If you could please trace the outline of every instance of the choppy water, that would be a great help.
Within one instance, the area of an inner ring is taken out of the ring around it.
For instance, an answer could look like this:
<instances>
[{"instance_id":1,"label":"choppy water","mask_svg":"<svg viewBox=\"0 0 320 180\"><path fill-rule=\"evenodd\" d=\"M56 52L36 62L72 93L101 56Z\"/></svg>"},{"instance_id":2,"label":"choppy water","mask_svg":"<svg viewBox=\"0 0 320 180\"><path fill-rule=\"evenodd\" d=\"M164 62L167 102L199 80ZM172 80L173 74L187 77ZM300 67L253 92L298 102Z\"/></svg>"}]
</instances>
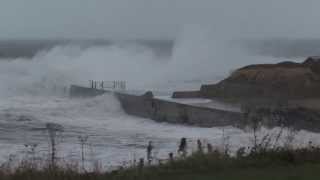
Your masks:
<instances>
[{"instance_id":1,"label":"choppy water","mask_svg":"<svg viewBox=\"0 0 320 180\"><path fill-rule=\"evenodd\" d=\"M131 161L136 158L146 157L146 146L149 140L154 142L156 156L160 158L165 158L169 152L176 152L179 141L181 137L189 138L190 150L195 150L195 143L197 139L212 143L216 146L221 146L222 140L223 128L226 136L230 136L230 144L232 149L251 144L250 138L253 137L251 133L242 131L231 127L217 128L205 128L191 127L154 122L148 119L137 118L132 116L126 115L122 110L117 100L111 95L104 95L104 96L88 99L70 99L67 97L15 97L2 100L0 110L0 139L1 147L0 155L3 161L11 154L16 155L21 158L25 153L26 149L23 144L38 144L37 152L45 157L47 153L48 141L47 131L44 129L46 123L53 122L63 126L64 130L59 137L59 142L58 149L59 157L66 159L71 159L80 161L80 147L78 136L89 136L86 148L86 155L88 162L99 160L105 166L117 165ZM317 142L319 135L306 132L299 132L298 139L299 144L306 144L310 140Z\"/></svg>"},{"instance_id":2,"label":"choppy water","mask_svg":"<svg viewBox=\"0 0 320 180\"><path fill-rule=\"evenodd\" d=\"M216 146L221 146L223 130L225 135L230 136L231 149L250 144L251 133L230 127L218 128L202 128L168 124L126 115L121 108L119 103L111 94L89 99L70 99L64 91L70 84L78 84L87 85L89 80L128 80L128 87L132 90L153 90L162 97L167 95L174 90L191 90L199 88L202 83L215 82L220 76L215 71L219 62L208 68L198 64L206 63L208 61L194 61L193 57L188 59L184 52L188 54L190 49L185 50L181 44L177 48L172 47L167 49L177 49L173 52L164 53L160 56L155 49L148 45L125 44L107 45L103 44L83 46L65 44L60 46L56 45L39 51L34 57L13 57L1 59L0 64L0 162L5 162L11 154L18 159L26 155L26 149L25 144L38 144L36 151L39 156L46 157L48 152L48 137L45 127L47 123L56 123L62 125L64 130L59 137L58 156L64 159L80 160L80 147L78 136L89 136L85 149L87 162L99 160L104 166L117 165L145 156L147 141L153 141L155 148L155 155L160 158L165 158L169 152L176 152L178 143L181 137L189 138L190 151L194 150L196 140L200 139L205 142L209 142ZM319 141L318 135L302 131L298 135L297 144L305 144L310 140L315 142ZM209 68L211 72L206 72Z\"/></svg>"}]
</instances>

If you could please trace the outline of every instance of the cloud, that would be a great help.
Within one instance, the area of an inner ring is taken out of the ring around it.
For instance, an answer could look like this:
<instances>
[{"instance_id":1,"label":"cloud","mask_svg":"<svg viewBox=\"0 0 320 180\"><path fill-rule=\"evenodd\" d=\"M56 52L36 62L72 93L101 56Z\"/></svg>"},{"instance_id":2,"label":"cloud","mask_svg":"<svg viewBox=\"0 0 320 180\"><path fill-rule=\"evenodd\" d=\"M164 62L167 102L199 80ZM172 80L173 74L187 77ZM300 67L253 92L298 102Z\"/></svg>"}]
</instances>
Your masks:
<instances>
[{"instance_id":1,"label":"cloud","mask_svg":"<svg viewBox=\"0 0 320 180\"><path fill-rule=\"evenodd\" d=\"M2 0L0 10L0 18L1 38L106 38L172 38L177 36L181 31L185 25L192 24L211 26L214 27L217 33L229 34L233 36L254 36L256 37L267 36L314 37L319 36L319 21L317 21L320 14L318 9L320 2L315 0L271 0L267 1L257 0L243 0L239 1L223 0L134 0L92 0L88 1L84 0L57 0L53 1L45 0L32 0L28 1L12 0Z\"/></svg>"}]
</instances>

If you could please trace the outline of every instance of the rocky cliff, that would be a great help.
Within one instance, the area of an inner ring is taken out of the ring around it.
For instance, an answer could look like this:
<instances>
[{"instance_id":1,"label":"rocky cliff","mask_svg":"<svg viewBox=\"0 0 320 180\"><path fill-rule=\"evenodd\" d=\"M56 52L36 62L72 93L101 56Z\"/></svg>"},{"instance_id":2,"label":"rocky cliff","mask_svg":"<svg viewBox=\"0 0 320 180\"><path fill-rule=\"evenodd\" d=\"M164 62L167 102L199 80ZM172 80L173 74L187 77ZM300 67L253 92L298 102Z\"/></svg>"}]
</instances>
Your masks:
<instances>
[{"instance_id":1,"label":"rocky cliff","mask_svg":"<svg viewBox=\"0 0 320 180\"><path fill-rule=\"evenodd\" d=\"M292 99L311 98L320 97L320 57L310 57L302 63L284 62L276 64L260 64L243 67L235 71L227 78L216 84L203 85L198 93L199 97L212 98L218 97L221 98L280 98ZM185 93L177 92L174 94L182 94L186 97L189 96Z\"/></svg>"}]
</instances>

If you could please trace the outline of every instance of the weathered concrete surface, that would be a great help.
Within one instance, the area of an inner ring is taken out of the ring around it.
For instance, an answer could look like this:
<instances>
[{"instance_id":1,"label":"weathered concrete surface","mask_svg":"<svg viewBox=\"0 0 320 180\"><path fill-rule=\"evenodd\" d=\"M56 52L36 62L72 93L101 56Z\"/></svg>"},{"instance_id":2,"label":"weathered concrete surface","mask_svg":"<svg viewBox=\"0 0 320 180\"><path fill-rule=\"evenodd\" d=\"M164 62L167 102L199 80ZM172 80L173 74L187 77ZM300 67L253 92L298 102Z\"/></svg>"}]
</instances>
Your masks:
<instances>
[{"instance_id":1,"label":"weathered concrete surface","mask_svg":"<svg viewBox=\"0 0 320 180\"><path fill-rule=\"evenodd\" d=\"M153 97L152 93L149 92L142 96L132 95L123 93L115 92L114 94L119 100L125 112L128 114L140 117L147 118L160 122L177 123L182 124L199 126L203 127L226 126L240 126L242 119L242 113L236 112L226 111L203 107L195 106L173 102L157 99ZM95 96L100 95L108 91L86 88L72 85L70 89L70 96L75 97L91 97Z\"/></svg>"},{"instance_id":2,"label":"weathered concrete surface","mask_svg":"<svg viewBox=\"0 0 320 180\"><path fill-rule=\"evenodd\" d=\"M98 89L88 88L83 87L74 85L71 85L69 91L70 96L73 97L92 97L96 96L101 95L107 92L108 91Z\"/></svg>"},{"instance_id":3,"label":"weathered concrete surface","mask_svg":"<svg viewBox=\"0 0 320 180\"><path fill-rule=\"evenodd\" d=\"M201 107L199 107L162 100L148 97L140 96L136 96L121 94L116 95L119 99L125 111L129 114L152 119L160 122L164 122L184 124L201 126L205 127L222 126L236 126L240 122L242 118L242 114L237 112L232 112Z\"/></svg>"},{"instance_id":4,"label":"weathered concrete surface","mask_svg":"<svg viewBox=\"0 0 320 180\"><path fill-rule=\"evenodd\" d=\"M200 91L177 91L172 94L172 98L197 98L201 97L201 95Z\"/></svg>"},{"instance_id":5,"label":"weathered concrete surface","mask_svg":"<svg viewBox=\"0 0 320 180\"><path fill-rule=\"evenodd\" d=\"M71 86L70 91L70 97L92 97L104 94L105 93L113 93L119 100L125 112L130 115L151 119L160 122L174 123L204 127L232 126L242 128L250 126L250 119L246 118L246 112L243 113L234 111L220 110L212 108L178 103L154 98L151 92L147 92L146 94L141 96L137 95L133 95L117 92L113 92L88 88L77 86ZM320 132L320 112L304 108L296 107L285 109L285 111L275 108L270 108L267 103L258 103L266 106L259 107L258 105L252 105L255 107L250 109L256 109L255 113L257 112L262 118L261 124L267 127L288 126L298 130L307 130L315 132Z\"/></svg>"}]
</instances>

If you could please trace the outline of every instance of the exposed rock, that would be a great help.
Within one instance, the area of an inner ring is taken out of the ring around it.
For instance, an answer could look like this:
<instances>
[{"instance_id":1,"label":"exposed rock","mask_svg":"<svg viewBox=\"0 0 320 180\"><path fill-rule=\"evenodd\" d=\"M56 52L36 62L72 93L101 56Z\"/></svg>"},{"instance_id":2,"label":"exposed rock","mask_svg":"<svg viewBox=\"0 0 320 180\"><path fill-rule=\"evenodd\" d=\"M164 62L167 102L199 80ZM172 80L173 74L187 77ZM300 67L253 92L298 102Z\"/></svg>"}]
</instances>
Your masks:
<instances>
[{"instance_id":1,"label":"exposed rock","mask_svg":"<svg viewBox=\"0 0 320 180\"><path fill-rule=\"evenodd\" d=\"M216 84L204 85L201 88L200 92L201 97L209 98L213 98L217 97L222 98L279 98L292 99L311 98L320 97L320 57L314 56L315 57L310 57L302 63L288 62L284 62L276 64L264 64L250 65L239 69L234 72L226 79Z\"/></svg>"},{"instance_id":2,"label":"exposed rock","mask_svg":"<svg viewBox=\"0 0 320 180\"><path fill-rule=\"evenodd\" d=\"M148 99L152 99L154 96L152 91L148 91L142 96Z\"/></svg>"},{"instance_id":3,"label":"exposed rock","mask_svg":"<svg viewBox=\"0 0 320 180\"><path fill-rule=\"evenodd\" d=\"M314 57L309 57L303 64L311 68L313 72L315 72L319 74L320 74L320 56L312 56Z\"/></svg>"}]
</instances>

